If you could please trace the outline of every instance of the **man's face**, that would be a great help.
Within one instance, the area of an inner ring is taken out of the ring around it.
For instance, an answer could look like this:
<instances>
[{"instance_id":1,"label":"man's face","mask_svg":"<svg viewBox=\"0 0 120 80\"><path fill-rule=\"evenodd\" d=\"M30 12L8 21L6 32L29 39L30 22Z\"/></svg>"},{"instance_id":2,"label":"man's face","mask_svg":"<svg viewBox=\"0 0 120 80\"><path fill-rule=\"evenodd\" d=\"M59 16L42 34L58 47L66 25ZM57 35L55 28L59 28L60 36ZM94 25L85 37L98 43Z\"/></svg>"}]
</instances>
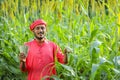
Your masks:
<instances>
[{"instance_id":1,"label":"man's face","mask_svg":"<svg viewBox=\"0 0 120 80\"><path fill-rule=\"evenodd\" d=\"M38 40L42 40L44 37L45 39L46 29L45 25L37 25L33 30L34 35Z\"/></svg>"}]
</instances>

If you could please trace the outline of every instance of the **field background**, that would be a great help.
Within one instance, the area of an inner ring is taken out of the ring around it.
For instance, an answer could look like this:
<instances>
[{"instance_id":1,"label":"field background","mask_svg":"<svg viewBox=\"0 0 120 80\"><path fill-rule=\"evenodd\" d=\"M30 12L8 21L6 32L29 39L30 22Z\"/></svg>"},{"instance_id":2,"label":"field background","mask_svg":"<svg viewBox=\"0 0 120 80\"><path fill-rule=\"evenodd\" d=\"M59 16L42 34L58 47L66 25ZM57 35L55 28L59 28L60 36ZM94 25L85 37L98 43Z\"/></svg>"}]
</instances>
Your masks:
<instances>
[{"instance_id":1,"label":"field background","mask_svg":"<svg viewBox=\"0 0 120 80\"><path fill-rule=\"evenodd\" d=\"M19 61L18 57L19 51L19 45L21 45L25 42L32 40L34 37L32 33L29 29L29 25L36 19L40 18L44 19L47 23L47 30L48 28L47 37L48 39L55 42L56 43L60 46L63 51L65 47L70 47L73 51L72 53L68 55L69 59L69 63L67 65L63 65L58 63L56 63L57 67L58 76L51 76L56 80L120 80L120 0L0 0L0 55L0 80L25 80L26 74L27 73L22 73L19 68ZM62 76L62 78L59 77Z\"/></svg>"}]
</instances>

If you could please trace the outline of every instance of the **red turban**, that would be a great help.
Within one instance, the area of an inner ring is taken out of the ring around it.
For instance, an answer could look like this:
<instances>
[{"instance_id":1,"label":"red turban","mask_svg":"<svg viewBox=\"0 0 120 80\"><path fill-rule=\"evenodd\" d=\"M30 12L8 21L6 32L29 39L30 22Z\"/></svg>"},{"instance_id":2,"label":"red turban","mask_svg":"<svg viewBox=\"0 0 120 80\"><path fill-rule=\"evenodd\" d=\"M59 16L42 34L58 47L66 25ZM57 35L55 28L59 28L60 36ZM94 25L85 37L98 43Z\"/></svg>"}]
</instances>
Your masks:
<instances>
[{"instance_id":1,"label":"red turban","mask_svg":"<svg viewBox=\"0 0 120 80\"><path fill-rule=\"evenodd\" d=\"M35 20L30 26L30 30L32 31L37 25L45 25L46 27L46 22L43 20L41 19L37 19L39 20Z\"/></svg>"}]
</instances>

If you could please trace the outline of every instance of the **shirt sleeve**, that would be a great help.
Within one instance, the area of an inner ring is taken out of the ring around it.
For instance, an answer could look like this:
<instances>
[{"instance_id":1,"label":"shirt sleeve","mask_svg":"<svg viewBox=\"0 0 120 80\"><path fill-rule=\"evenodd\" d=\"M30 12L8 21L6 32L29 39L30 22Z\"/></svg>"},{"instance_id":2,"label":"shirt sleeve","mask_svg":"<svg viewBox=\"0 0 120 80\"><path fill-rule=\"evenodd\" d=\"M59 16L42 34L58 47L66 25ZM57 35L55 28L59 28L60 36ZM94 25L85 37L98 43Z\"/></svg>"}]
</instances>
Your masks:
<instances>
[{"instance_id":1,"label":"shirt sleeve","mask_svg":"<svg viewBox=\"0 0 120 80\"><path fill-rule=\"evenodd\" d=\"M55 55L58 61L59 62L63 64L65 63L64 60L65 57L60 48L58 45L55 45L54 48L54 56L55 54L54 59L55 57Z\"/></svg>"}]
</instances>

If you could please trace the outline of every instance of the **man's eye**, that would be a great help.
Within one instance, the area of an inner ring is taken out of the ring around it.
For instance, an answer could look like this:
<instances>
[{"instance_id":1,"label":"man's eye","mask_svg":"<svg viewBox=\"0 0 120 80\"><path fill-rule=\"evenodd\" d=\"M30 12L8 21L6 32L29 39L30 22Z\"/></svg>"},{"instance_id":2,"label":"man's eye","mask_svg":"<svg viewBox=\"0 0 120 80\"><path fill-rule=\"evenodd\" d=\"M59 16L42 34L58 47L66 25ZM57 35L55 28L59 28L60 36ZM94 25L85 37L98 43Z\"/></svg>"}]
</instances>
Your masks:
<instances>
[{"instance_id":1,"label":"man's eye","mask_svg":"<svg viewBox=\"0 0 120 80\"><path fill-rule=\"evenodd\" d=\"M41 28L37 27L36 26L35 30L39 30Z\"/></svg>"},{"instance_id":2,"label":"man's eye","mask_svg":"<svg viewBox=\"0 0 120 80\"><path fill-rule=\"evenodd\" d=\"M42 31L44 28L45 27L41 27Z\"/></svg>"}]
</instances>

